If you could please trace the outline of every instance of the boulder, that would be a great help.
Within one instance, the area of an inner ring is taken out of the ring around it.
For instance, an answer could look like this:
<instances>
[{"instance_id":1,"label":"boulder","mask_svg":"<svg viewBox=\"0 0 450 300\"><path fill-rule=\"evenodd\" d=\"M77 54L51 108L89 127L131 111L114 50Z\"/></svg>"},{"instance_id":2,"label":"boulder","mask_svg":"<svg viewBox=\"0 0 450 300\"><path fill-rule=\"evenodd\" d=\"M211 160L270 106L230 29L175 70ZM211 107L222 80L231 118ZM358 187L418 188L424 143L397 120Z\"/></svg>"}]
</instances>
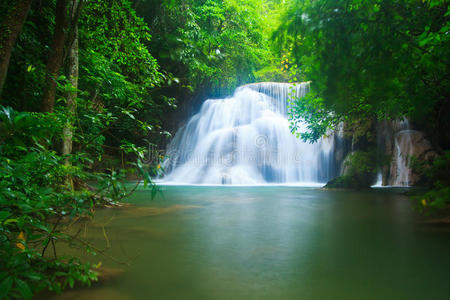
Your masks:
<instances>
[{"instance_id":1,"label":"boulder","mask_svg":"<svg viewBox=\"0 0 450 300\"><path fill-rule=\"evenodd\" d=\"M334 188L357 189L361 189L370 188L376 179L376 160L375 153L371 151L356 151L349 154L344 160L342 167L341 175L329 181L325 186L325 188Z\"/></svg>"}]
</instances>

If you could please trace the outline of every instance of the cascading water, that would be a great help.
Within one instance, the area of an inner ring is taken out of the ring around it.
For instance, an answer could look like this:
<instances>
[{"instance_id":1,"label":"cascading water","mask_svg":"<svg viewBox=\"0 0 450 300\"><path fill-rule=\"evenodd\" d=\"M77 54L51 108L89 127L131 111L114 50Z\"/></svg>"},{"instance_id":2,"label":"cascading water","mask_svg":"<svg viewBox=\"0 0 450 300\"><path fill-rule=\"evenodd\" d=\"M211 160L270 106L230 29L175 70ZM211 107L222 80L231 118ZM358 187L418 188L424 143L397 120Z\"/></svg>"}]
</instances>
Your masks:
<instances>
[{"instance_id":1,"label":"cascading water","mask_svg":"<svg viewBox=\"0 0 450 300\"><path fill-rule=\"evenodd\" d=\"M382 174L383 173L379 172L377 174L377 180L375 184L371 186L374 187L382 187Z\"/></svg>"},{"instance_id":2,"label":"cascading water","mask_svg":"<svg viewBox=\"0 0 450 300\"><path fill-rule=\"evenodd\" d=\"M376 186L411 186L417 178L414 178L410 165L411 157L421 153L416 150L428 151L432 149L428 142L422 139L424 135L418 131L411 129L408 119L404 117L405 118L389 121L384 121L379 123L377 127L377 139L378 151L384 155L391 157L391 161L390 165L385 165L380 171L378 175L378 180ZM419 146L414 144L419 142Z\"/></svg>"},{"instance_id":3,"label":"cascading water","mask_svg":"<svg viewBox=\"0 0 450 300\"><path fill-rule=\"evenodd\" d=\"M186 184L254 184L277 183L323 183L337 174L333 154L334 137L324 138L313 144L303 142L291 133L286 113L289 96L303 97L309 91L309 83L294 84L280 83L257 83L239 87L231 98L205 100L199 113L195 115L177 133L169 146L164 164L166 174L162 181Z\"/></svg>"},{"instance_id":4,"label":"cascading water","mask_svg":"<svg viewBox=\"0 0 450 300\"><path fill-rule=\"evenodd\" d=\"M410 161L414 150L414 146L411 139L411 133L415 131L410 130L409 122L406 118L398 122L402 130L396 134L394 143L395 149L396 173L396 177L393 185L400 186L410 186L410 175L411 171L410 166Z\"/></svg>"}]
</instances>

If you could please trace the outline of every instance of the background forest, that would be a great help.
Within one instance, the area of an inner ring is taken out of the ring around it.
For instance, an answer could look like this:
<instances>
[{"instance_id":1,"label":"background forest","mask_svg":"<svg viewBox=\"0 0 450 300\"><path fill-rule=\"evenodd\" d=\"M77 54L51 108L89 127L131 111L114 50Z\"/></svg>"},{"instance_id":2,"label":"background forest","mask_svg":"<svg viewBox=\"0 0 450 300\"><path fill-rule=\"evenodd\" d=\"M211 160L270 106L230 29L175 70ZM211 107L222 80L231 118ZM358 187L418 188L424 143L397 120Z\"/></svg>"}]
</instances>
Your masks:
<instances>
[{"instance_id":1,"label":"background forest","mask_svg":"<svg viewBox=\"0 0 450 300\"><path fill-rule=\"evenodd\" d=\"M449 202L450 137L449 108L449 6L445 0L306 1L286 0L110 0L100 1L66 0L1 0L0 5L0 278L0 298L27 298L44 289L59 291L78 282L88 284L97 277L93 267L74 258L58 256L55 243L66 243L93 252L103 252L65 230L72 224L92 215L96 206L114 204L132 192L124 180L137 177L149 185L152 176L161 172L159 150L163 149L179 126L199 108L204 98L228 95L239 85L261 81L297 82L311 81L311 91L305 99L292 99L291 116L293 131L298 131L298 120L308 121L308 132L297 132L302 139L315 141L342 121L361 127L361 120L407 117L426 132L439 155L434 161L422 162L423 183L430 191L419 199L429 205L442 206ZM367 130L359 133L367 138Z\"/></svg>"}]
</instances>

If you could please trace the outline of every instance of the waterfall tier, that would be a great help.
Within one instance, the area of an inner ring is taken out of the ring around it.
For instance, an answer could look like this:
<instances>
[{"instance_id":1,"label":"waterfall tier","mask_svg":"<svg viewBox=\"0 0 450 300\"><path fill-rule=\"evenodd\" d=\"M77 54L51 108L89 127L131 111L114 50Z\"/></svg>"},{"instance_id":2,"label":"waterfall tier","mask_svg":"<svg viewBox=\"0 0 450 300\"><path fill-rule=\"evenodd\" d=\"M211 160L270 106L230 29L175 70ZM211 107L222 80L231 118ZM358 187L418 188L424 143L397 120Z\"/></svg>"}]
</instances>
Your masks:
<instances>
[{"instance_id":1,"label":"waterfall tier","mask_svg":"<svg viewBox=\"0 0 450 300\"><path fill-rule=\"evenodd\" d=\"M386 157L390 157L390 164L384 164L379 175L383 179L380 185L387 186L413 186L420 178L415 174L411 168L411 161L413 157L419 161L432 161L437 154L423 132L413 129L406 117L401 119L388 121L387 120L379 122L377 126L377 142L378 152Z\"/></svg>"},{"instance_id":2,"label":"waterfall tier","mask_svg":"<svg viewBox=\"0 0 450 300\"><path fill-rule=\"evenodd\" d=\"M199 113L193 116L176 134L168 148L164 165L166 174L162 181L186 184L254 184L277 183L323 183L337 174L333 153L334 145L334 137L324 138L313 144L303 142L292 134L287 116L288 99L293 96L302 97L309 91L309 83L294 84L280 83L256 83L239 87L232 97L221 99L211 99L204 102Z\"/></svg>"}]
</instances>

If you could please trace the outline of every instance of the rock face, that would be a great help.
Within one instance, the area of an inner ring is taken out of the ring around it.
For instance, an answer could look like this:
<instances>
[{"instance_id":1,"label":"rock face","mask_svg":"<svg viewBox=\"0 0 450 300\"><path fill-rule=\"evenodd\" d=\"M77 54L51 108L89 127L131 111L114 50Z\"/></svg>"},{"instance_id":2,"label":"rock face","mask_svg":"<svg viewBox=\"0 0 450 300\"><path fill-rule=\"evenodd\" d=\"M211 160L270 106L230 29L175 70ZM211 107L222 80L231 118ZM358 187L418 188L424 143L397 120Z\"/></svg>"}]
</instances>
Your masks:
<instances>
[{"instance_id":1,"label":"rock face","mask_svg":"<svg viewBox=\"0 0 450 300\"><path fill-rule=\"evenodd\" d=\"M340 162L340 176L333 179L328 182L325 188L365 189L370 187L375 182L377 162L375 149L377 144L375 139L376 135L375 133L376 123L374 119L360 119L342 123L338 129L341 133L337 135L342 138L336 143L337 149L335 150L336 156L336 161Z\"/></svg>"},{"instance_id":2,"label":"rock face","mask_svg":"<svg viewBox=\"0 0 450 300\"><path fill-rule=\"evenodd\" d=\"M412 186L421 179L411 170L411 161L413 157L419 161L432 160L437 154L433 149L430 143L426 138L423 132L411 129L408 119L402 120L389 121L379 122L377 130L377 140L378 150L381 154L378 160L382 164L383 156L390 159L390 163L385 163L382 168L382 185L399 186Z\"/></svg>"},{"instance_id":3,"label":"rock face","mask_svg":"<svg viewBox=\"0 0 450 300\"><path fill-rule=\"evenodd\" d=\"M357 189L362 189L369 188L374 183L376 175L376 166L375 151L356 151L348 154L343 162L342 167L341 175L331 180L326 184L325 188L334 188Z\"/></svg>"},{"instance_id":4,"label":"rock face","mask_svg":"<svg viewBox=\"0 0 450 300\"><path fill-rule=\"evenodd\" d=\"M407 118L399 120L372 122L366 121L356 122L351 126L347 126L347 132L344 131L342 143L336 143L337 148L335 152L340 154L339 160L342 164L340 175L327 183L326 188L343 188L358 189L368 187L375 183L378 169L378 177L382 179L378 184L385 186L413 186L422 179L412 171L412 161L432 161L437 155L423 132L414 130Z\"/></svg>"},{"instance_id":5,"label":"rock face","mask_svg":"<svg viewBox=\"0 0 450 300\"><path fill-rule=\"evenodd\" d=\"M436 152L432 149L431 145L422 132L414 130L402 130L396 134L390 167L389 178L387 178L387 184L391 185L412 186L421 179L415 174L411 168L411 159L414 158L420 161L430 160L436 156Z\"/></svg>"}]
</instances>

